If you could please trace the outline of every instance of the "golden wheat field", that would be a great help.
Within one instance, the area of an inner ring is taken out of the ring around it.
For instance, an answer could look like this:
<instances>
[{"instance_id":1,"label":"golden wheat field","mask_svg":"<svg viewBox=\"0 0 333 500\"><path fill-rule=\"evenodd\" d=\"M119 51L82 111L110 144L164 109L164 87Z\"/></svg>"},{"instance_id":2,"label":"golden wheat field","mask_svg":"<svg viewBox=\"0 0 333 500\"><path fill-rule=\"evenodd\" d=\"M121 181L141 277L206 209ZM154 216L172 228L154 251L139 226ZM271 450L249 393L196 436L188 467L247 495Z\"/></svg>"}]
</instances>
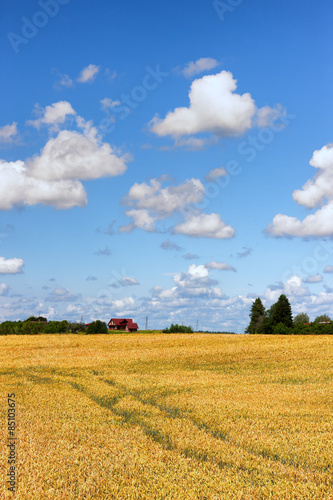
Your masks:
<instances>
[{"instance_id":1,"label":"golden wheat field","mask_svg":"<svg viewBox=\"0 0 333 500\"><path fill-rule=\"evenodd\" d=\"M45 500L96 499L174 499L241 500L264 499L284 500L303 499L333 499L333 404L332 395L333 367L333 338L326 336L264 336L200 334L154 335L53 335L0 337L1 407L2 436L1 457L1 498ZM8 492L5 480L8 469L6 441L7 432L7 396L15 392L16 403L18 488L15 494Z\"/></svg>"}]
</instances>

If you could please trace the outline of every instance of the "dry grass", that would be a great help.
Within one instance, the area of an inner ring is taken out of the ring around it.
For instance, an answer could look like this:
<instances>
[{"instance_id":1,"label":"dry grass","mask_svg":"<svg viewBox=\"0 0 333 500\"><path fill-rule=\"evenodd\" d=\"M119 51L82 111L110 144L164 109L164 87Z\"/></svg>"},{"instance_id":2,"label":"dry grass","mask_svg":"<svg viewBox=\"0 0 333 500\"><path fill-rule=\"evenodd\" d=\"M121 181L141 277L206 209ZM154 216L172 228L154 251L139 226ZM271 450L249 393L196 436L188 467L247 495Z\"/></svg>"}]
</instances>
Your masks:
<instances>
[{"instance_id":1,"label":"dry grass","mask_svg":"<svg viewBox=\"0 0 333 500\"><path fill-rule=\"evenodd\" d=\"M171 499L244 500L265 499L280 500L333 499L332 448L332 424L333 338L325 336L274 337L233 335L134 335L89 336L55 335L0 337L0 364L2 400L1 419L6 438L6 394L16 392L18 416L18 459L19 487L15 499L69 499ZM1 499L12 498L3 481L7 470L7 448L1 445Z\"/></svg>"}]
</instances>

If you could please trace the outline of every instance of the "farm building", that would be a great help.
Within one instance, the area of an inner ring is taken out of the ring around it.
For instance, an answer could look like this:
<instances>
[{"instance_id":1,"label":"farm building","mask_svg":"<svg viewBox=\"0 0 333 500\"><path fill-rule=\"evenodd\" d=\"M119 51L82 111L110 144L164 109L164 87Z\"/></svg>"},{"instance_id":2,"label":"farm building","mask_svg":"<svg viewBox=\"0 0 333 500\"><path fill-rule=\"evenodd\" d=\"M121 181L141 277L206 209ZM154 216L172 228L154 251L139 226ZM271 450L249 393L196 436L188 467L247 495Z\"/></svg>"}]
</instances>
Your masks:
<instances>
[{"instance_id":1,"label":"farm building","mask_svg":"<svg viewBox=\"0 0 333 500\"><path fill-rule=\"evenodd\" d=\"M139 329L137 323L133 323L133 319L119 318L111 318L111 319L108 324L109 331L110 330L120 330L124 331L135 332Z\"/></svg>"}]
</instances>

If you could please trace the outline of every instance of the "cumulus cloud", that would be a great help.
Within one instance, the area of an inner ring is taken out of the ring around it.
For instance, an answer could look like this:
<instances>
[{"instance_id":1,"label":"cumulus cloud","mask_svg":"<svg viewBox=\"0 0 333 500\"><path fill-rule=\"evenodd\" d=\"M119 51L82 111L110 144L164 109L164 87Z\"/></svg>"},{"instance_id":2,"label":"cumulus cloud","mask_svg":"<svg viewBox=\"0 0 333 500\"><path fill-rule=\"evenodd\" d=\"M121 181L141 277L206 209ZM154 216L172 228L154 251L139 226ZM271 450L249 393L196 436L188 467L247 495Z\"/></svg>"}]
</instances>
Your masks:
<instances>
[{"instance_id":1,"label":"cumulus cloud","mask_svg":"<svg viewBox=\"0 0 333 500\"><path fill-rule=\"evenodd\" d=\"M256 112L256 107L254 101L249 93L241 95L235 93L238 84L231 73L224 70L218 74L205 76L192 82L189 94L190 105L187 107L176 108L174 111L170 111L164 119L155 116L149 125L152 132L160 136L170 135L176 137L196 134L202 132L210 132L222 136L238 136L244 133L252 127L252 119Z\"/></svg>"},{"instance_id":2,"label":"cumulus cloud","mask_svg":"<svg viewBox=\"0 0 333 500\"><path fill-rule=\"evenodd\" d=\"M186 222L176 225L173 230L174 233L187 235L193 237L201 237L222 239L226 239L234 237L235 231L230 225L226 225L218 213L213 213L211 214L201 214L190 217Z\"/></svg>"},{"instance_id":3,"label":"cumulus cloud","mask_svg":"<svg viewBox=\"0 0 333 500\"><path fill-rule=\"evenodd\" d=\"M319 208L315 213L309 215L302 220L287 215L277 214L266 230L270 234L277 237L285 236L308 237L318 237L333 236L333 144L328 144L321 149L314 152L310 164L318 170L314 178L307 181L302 188L293 192L293 198L298 204L310 209Z\"/></svg>"},{"instance_id":4,"label":"cumulus cloud","mask_svg":"<svg viewBox=\"0 0 333 500\"><path fill-rule=\"evenodd\" d=\"M273 122L277 119L282 117L286 115L286 111L281 104L276 104L278 105L274 108L269 107L271 106L265 106L259 109L258 110L256 116L256 121L258 126L261 127L267 127L271 126Z\"/></svg>"},{"instance_id":5,"label":"cumulus cloud","mask_svg":"<svg viewBox=\"0 0 333 500\"><path fill-rule=\"evenodd\" d=\"M58 130L60 124L63 124L66 120L67 116L76 114L70 103L66 101L59 101L43 108L37 105L35 107L35 112L40 116L35 120L28 120L27 124L32 126L38 129L43 125L51 126L52 130Z\"/></svg>"},{"instance_id":6,"label":"cumulus cloud","mask_svg":"<svg viewBox=\"0 0 333 500\"><path fill-rule=\"evenodd\" d=\"M0 144L3 143L8 143L6 144L12 143L14 138L17 136L18 132L17 126L17 122L13 122L12 124L8 124L0 128Z\"/></svg>"},{"instance_id":7,"label":"cumulus cloud","mask_svg":"<svg viewBox=\"0 0 333 500\"><path fill-rule=\"evenodd\" d=\"M225 271L229 271L228 270L236 272L236 269L232 266L224 262L220 262L212 261L208 263L204 266L208 269Z\"/></svg>"},{"instance_id":8,"label":"cumulus cloud","mask_svg":"<svg viewBox=\"0 0 333 500\"><path fill-rule=\"evenodd\" d=\"M54 138L49 139L39 155L36 155L25 161L7 162L0 159L0 210L8 210L14 206L43 204L66 210L75 206L83 206L88 202L85 190L80 180L89 180L108 176L110 177L122 174L127 168L125 162L130 158L126 155L118 156L115 150L107 143L101 142L96 130L91 124L84 121L81 117L77 117L78 126L83 129L83 134L76 131L63 130ZM52 105L49 110L43 116L43 120L49 124L62 122L70 108Z\"/></svg>"},{"instance_id":9,"label":"cumulus cloud","mask_svg":"<svg viewBox=\"0 0 333 500\"><path fill-rule=\"evenodd\" d=\"M133 222L129 225L120 227L120 231L130 231L137 227L147 231L154 231L156 228L156 222L169 216L175 212L182 209L187 205L192 203L196 203L202 200L204 192L204 187L199 179L190 179L176 186L170 186L162 187L162 180L158 179L152 179L148 185L146 182L140 183L135 183L131 188L127 196L123 199L122 203L128 205L136 207L126 212L126 215L132 218Z\"/></svg>"},{"instance_id":10,"label":"cumulus cloud","mask_svg":"<svg viewBox=\"0 0 333 500\"><path fill-rule=\"evenodd\" d=\"M82 70L77 80L77 81L81 83L92 82L95 78L100 70L100 67L92 64L90 64Z\"/></svg>"},{"instance_id":11,"label":"cumulus cloud","mask_svg":"<svg viewBox=\"0 0 333 500\"><path fill-rule=\"evenodd\" d=\"M212 69L219 65L219 63L216 59L212 58L200 58L194 62L192 61L188 62L182 71L183 75L188 78L189 78L195 75Z\"/></svg>"},{"instance_id":12,"label":"cumulus cloud","mask_svg":"<svg viewBox=\"0 0 333 500\"><path fill-rule=\"evenodd\" d=\"M173 243L168 239L167 239L160 245L162 249L166 250L170 250L181 251L182 249L181 247L174 243Z\"/></svg>"},{"instance_id":13,"label":"cumulus cloud","mask_svg":"<svg viewBox=\"0 0 333 500\"><path fill-rule=\"evenodd\" d=\"M306 283L318 283L323 281L323 278L321 274L316 274L318 275L311 275L307 276L305 280L303 281Z\"/></svg>"},{"instance_id":14,"label":"cumulus cloud","mask_svg":"<svg viewBox=\"0 0 333 500\"><path fill-rule=\"evenodd\" d=\"M324 271L322 272L327 273L333 273L333 266L331 265L327 265L324 269Z\"/></svg>"},{"instance_id":15,"label":"cumulus cloud","mask_svg":"<svg viewBox=\"0 0 333 500\"><path fill-rule=\"evenodd\" d=\"M0 274L14 274L21 273L24 263L23 259L19 258L17 258L5 259L4 257L0 257Z\"/></svg>"}]
</instances>

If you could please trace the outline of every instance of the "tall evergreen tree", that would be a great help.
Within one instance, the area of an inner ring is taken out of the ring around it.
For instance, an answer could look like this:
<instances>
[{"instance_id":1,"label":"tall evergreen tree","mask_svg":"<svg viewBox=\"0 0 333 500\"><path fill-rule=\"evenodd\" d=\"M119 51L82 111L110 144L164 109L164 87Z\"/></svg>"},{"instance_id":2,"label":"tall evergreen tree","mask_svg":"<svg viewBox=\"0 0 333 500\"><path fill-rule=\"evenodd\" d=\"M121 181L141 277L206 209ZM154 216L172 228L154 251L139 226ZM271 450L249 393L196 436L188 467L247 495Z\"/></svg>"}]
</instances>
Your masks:
<instances>
[{"instance_id":1,"label":"tall evergreen tree","mask_svg":"<svg viewBox=\"0 0 333 500\"><path fill-rule=\"evenodd\" d=\"M251 307L250 318L250 323L247 328L246 327L245 333L253 334L258 333L262 324L263 320L265 316L265 309L260 298L258 297L254 302Z\"/></svg>"},{"instance_id":2,"label":"tall evergreen tree","mask_svg":"<svg viewBox=\"0 0 333 500\"><path fill-rule=\"evenodd\" d=\"M271 317L273 327L280 323L281 323L288 327L292 327L293 325L292 311L290 303L285 294L281 294L278 300L274 306L272 313L272 319Z\"/></svg>"}]
</instances>

